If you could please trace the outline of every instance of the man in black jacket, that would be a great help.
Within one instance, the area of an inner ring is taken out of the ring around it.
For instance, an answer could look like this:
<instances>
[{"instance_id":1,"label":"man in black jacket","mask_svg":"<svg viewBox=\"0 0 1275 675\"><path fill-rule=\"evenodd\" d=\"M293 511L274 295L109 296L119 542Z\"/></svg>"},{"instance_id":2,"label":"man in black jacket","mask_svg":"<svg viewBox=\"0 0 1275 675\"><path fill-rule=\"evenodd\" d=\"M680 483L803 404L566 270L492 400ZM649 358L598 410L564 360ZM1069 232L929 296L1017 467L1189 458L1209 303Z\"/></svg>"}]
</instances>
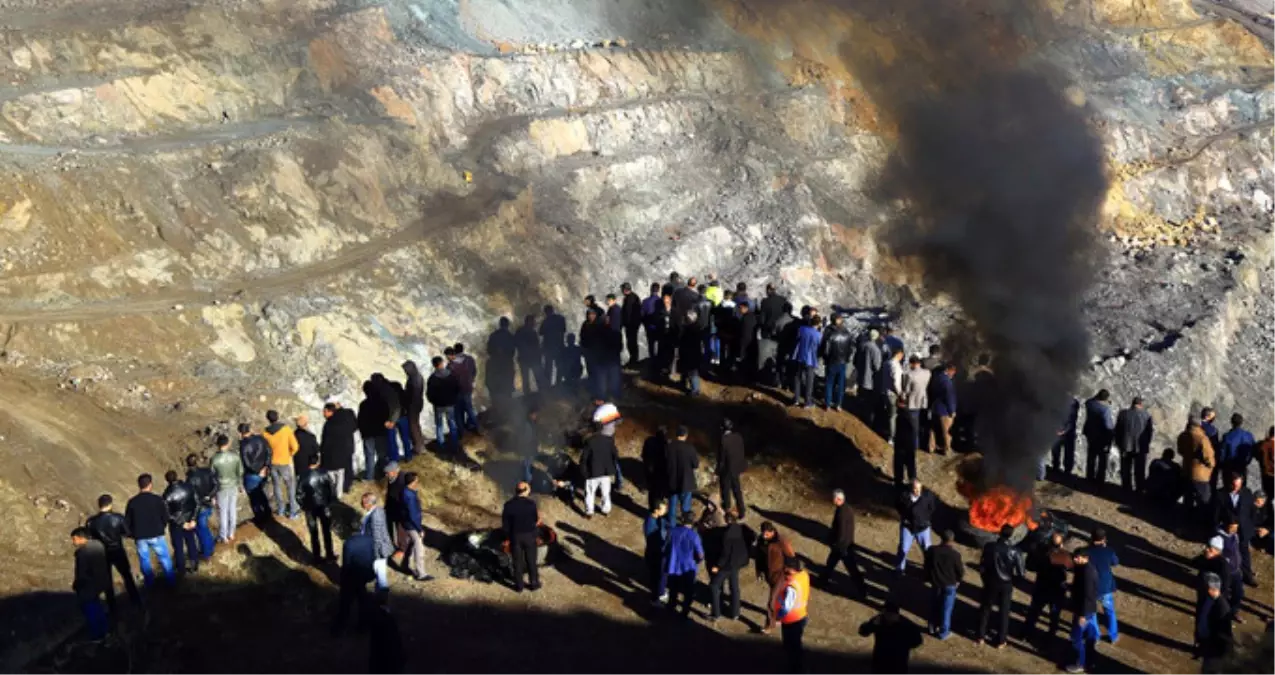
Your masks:
<instances>
[{"instance_id":1,"label":"man in black jacket","mask_svg":"<svg viewBox=\"0 0 1275 675\"><path fill-rule=\"evenodd\" d=\"M389 417L389 412L382 397L378 395L374 384L370 380L364 382L362 386L364 397L358 408L357 421L364 452L365 474L364 479L370 481L375 479L376 471L382 463L389 461L388 432L386 421Z\"/></svg>"},{"instance_id":2,"label":"man in black jacket","mask_svg":"<svg viewBox=\"0 0 1275 675\"><path fill-rule=\"evenodd\" d=\"M668 518L670 531L675 527L682 513L690 514L692 510L692 494L697 487L696 472L699 462L698 453L688 441L689 432L685 426L679 426L676 431L676 440L668 444L666 465L668 470L669 506Z\"/></svg>"},{"instance_id":3,"label":"man in black jacket","mask_svg":"<svg viewBox=\"0 0 1275 675\"><path fill-rule=\"evenodd\" d=\"M830 550L823 569L823 584L830 587L837 563L842 563L851 579L851 593L862 599L866 593L864 578L859 567L855 547L855 519L853 508L847 503L844 491L839 488L833 491L834 517L831 524L827 542Z\"/></svg>"},{"instance_id":4,"label":"man in black jacket","mask_svg":"<svg viewBox=\"0 0 1275 675\"><path fill-rule=\"evenodd\" d=\"M1074 675L1085 672L1086 656L1093 651L1099 638L1099 631L1096 614L1098 603L1098 574L1096 569L1089 564L1089 552L1087 548L1082 548L1073 552L1073 580L1071 590L1071 606L1074 616L1074 622L1071 634L1071 640L1076 659L1065 671Z\"/></svg>"},{"instance_id":5,"label":"man in black jacket","mask_svg":"<svg viewBox=\"0 0 1275 675\"><path fill-rule=\"evenodd\" d=\"M932 547L926 552L925 559L926 572L933 594L933 601L928 628L928 632L940 640L949 639L951 632L951 616L954 606L958 588L964 576L965 567L960 554L952 544L955 534L950 530L943 530L940 544Z\"/></svg>"},{"instance_id":6,"label":"man in black jacket","mask_svg":"<svg viewBox=\"0 0 1275 675\"><path fill-rule=\"evenodd\" d=\"M779 294L773 284L768 284L765 288L765 296L760 302L758 308L758 316L762 338L772 338L777 336L777 323L781 317L789 314L791 309L787 298Z\"/></svg>"},{"instance_id":7,"label":"man in black jacket","mask_svg":"<svg viewBox=\"0 0 1275 675\"><path fill-rule=\"evenodd\" d=\"M129 536L124 517L113 511L113 498L108 494L103 494L98 499L99 512L87 520L86 526L91 536L103 545L108 564L116 570L122 578L129 596L133 603L141 605L141 598L132 575L130 562L124 548L124 540ZM113 583L108 583L106 593L107 601L111 611L115 611L116 605Z\"/></svg>"},{"instance_id":8,"label":"man in black jacket","mask_svg":"<svg viewBox=\"0 0 1275 675\"><path fill-rule=\"evenodd\" d=\"M931 533L931 523L937 504L935 497L919 480L914 479L907 490L900 495L896 507L901 519L900 528L900 541L898 552L897 572L901 575L906 570L908 554L914 541L920 543L923 551L928 550L932 544Z\"/></svg>"},{"instance_id":9,"label":"man in black jacket","mask_svg":"<svg viewBox=\"0 0 1275 675\"><path fill-rule=\"evenodd\" d=\"M1061 532L1055 531L1051 535L1049 540L1040 543L1036 550L1029 553L1029 566L1035 570L1036 576L1032 591L1031 603L1025 617L1022 636L1025 640L1033 639L1036 634L1036 624L1042 610L1046 607L1050 609L1048 638L1052 639L1058 628L1061 611L1065 603L1067 590L1067 572L1072 563L1072 557L1063 547L1064 537Z\"/></svg>"},{"instance_id":10,"label":"man in black jacket","mask_svg":"<svg viewBox=\"0 0 1275 675\"><path fill-rule=\"evenodd\" d=\"M85 618L91 640L99 640L105 637L108 629L108 623L105 609L100 600L102 593L110 593L111 578L104 547L100 542L92 539L87 528L77 527L71 533L71 540L76 548L73 589Z\"/></svg>"},{"instance_id":11,"label":"man in black jacket","mask_svg":"<svg viewBox=\"0 0 1275 675\"><path fill-rule=\"evenodd\" d=\"M737 327L736 345L733 351L737 370L746 380L750 381L755 377L758 358L756 347L756 343L758 328L758 318L747 303L737 304L739 312Z\"/></svg>"},{"instance_id":12,"label":"man in black jacket","mask_svg":"<svg viewBox=\"0 0 1275 675\"><path fill-rule=\"evenodd\" d=\"M195 531L198 506L194 491L185 481L179 480L177 472L170 469L165 475L167 486L163 494L163 499L166 504L169 517L168 528L174 551L174 562L178 573L198 571L199 558Z\"/></svg>"},{"instance_id":13,"label":"man in black jacket","mask_svg":"<svg viewBox=\"0 0 1275 675\"><path fill-rule=\"evenodd\" d=\"M871 660L871 673L907 673L911 650L921 646L924 641L920 629L908 619L902 616L895 600L887 599L883 607L882 612L860 626L858 632L861 637L875 636Z\"/></svg>"},{"instance_id":14,"label":"man in black jacket","mask_svg":"<svg viewBox=\"0 0 1275 675\"><path fill-rule=\"evenodd\" d=\"M308 460L308 467L298 477L299 493L299 502L303 510L309 532L312 554L316 564L322 561L335 562L337 558L332 545L330 505L337 500L336 490L333 477L320 469L320 457L316 454L310 454ZM326 553L321 556L319 533L321 527L323 548Z\"/></svg>"},{"instance_id":15,"label":"man in black jacket","mask_svg":"<svg viewBox=\"0 0 1275 675\"><path fill-rule=\"evenodd\" d=\"M623 302L621 310L621 316L626 346L629 356L627 364L628 368L636 368L639 358L638 332L643 323L642 314L642 300L633 292L630 283L624 282L621 287Z\"/></svg>"},{"instance_id":16,"label":"man in black jacket","mask_svg":"<svg viewBox=\"0 0 1275 675\"><path fill-rule=\"evenodd\" d=\"M293 456L293 465L294 475L298 476L308 468L308 461L311 456L317 456L321 455L319 440L311 430L309 426L308 414L302 413L293 418L295 427L294 433L298 443L298 450ZM299 494L299 485L296 492Z\"/></svg>"},{"instance_id":17,"label":"man in black jacket","mask_svg":"<svg viewBox=\"0 0 1275 675\"><path fill-rule=\"evenodd\" d=\"M460 434L455 407L460 397L460 385L455 376L447 369L445 361L441 356L435 356L432 360L433 370L426 383L426 398L433 407L436 442L441 453L448 447L444 424L450 435L450 443L451 451L456 454L460 454Z\"/></svg>"},{"instance_id":18,"label":"man in black jacket","mask_svg":"<svg viewBox=\"0 0 1275 675\"><path fill-rule=\"evenodd\" d=\"M187 474L186 482L194 492L198 505L195 531L199 548L200 559L205 561L211 558L214 551L215 542L209 523L212 513L214 499L217 488L217 478L209 467L198 467L198 456L191 454L186 457Z\"/></svg>"},{"instance_id":19,"label":"man in black jacket","mask_svg":"<svg viewBox=\"0 0 1275 675\"><path fill-rule=\"evenodd\" d=\"M510 329L510 320L506 317L500 317L498 329L489 336L487 343L486 384L491 399L494 405L502 404L512 398L514 391L515 367L514 363L516 348L514 336Z\"/></svg>"},{"instance_id":20,"label":"man in black jacket","mask_svg":"<svg viewBox=\"0 0 1275 675\"><path fill-rule=\"evenodd\" d=\"M587 387L590 394L596 397L605 395L603 391L606 384L605 379L602 373L608 337L606 325L597 307L591 307L586 310L586 317L579 331L579 342L585 361L587 373Z\"/></svg>"},{"instance_id":21,"label":"man in black jacket","mask_svg":"<svg viewBox=\"0 0 1275 675\"><path fill-rule=\"evenodd\" d=\"M733 429L733 421L727 418L722 420L722 434L718 451L716 471L718 477L722 509L730 509L732 505L732 495L737 506L737 513L746 514L747 512L742 491L741 476L747 465L743 436Z\"/></svg>"},{"instance_id":22,"label":"man in black jacket","mask_svg":"<svg viewBox=\"0 0 1275 675\"><path fill-rule=\"evenodd\" d=\"M339 494L348 493L354 478L353 460L354 454L354 435L358 430L358 423L353 411L343 407L336 400L329 400L325 405L323 411L325 421L322 431L320 450L322 468L332 474Z\"/></svg>"},{"instance_id":23,"label":"man in black jacket","mask_svg":"<svg viewBox=\"0 0 1275 675\"><path fill-rule=\"evenodd\" d=\"M669 480L667 462L667 452L668 440L666 427L660 425L655 433L644 441L641 456L647 485L648 497L648 508L654 509L657 504L664 501L668 494Z\"/></svg>"},{"instance_id":24,"label":"man in black jacket","mask_svg":"<svg viewBox=\"0 0 1275 675\"><path fill-rule=\"evenodd\" d=\"M516 496L505 503L502 512L502 527L510 543L510 554L513 559L515 574L514 583L516 591L520 593L524 590L524 573L529 577L529 589L536 592L540 587L536 555L537 549L537 538L540 520L536 504L530 497L531 490L529 483L521 482L516 486Z\"/></svg>"},{"instance_id":25,"label":"man in black jacket","mask_svg":"<svg viewBox=\"0 0 1275 675\"><path fill-rule=\"evenodd\" d=\"M1244 484L1244 477L1240 474L1226 473L1226 491L1213 493L1212 507L1214 524L1220 525L1229 521L1237 523L1240 542L1241 567L1245 585L1256 586L1251 563L1251 547L1249 543L1255 535L1254 516L1256 511L1252 492Z\"/></svg>"},{"instance_id":26,"label":"man in black jacket","mask_svg":"<svg viewBox=\"0 0 1275 675\"><path fill-rule=\"evenodd\" d=\"M155 579L149 555L154 552L159 560L167 581L171 584L175 581L173 565L167 540L164 535L169 521L168 507L164 499L153 493L153 480L151 474L141 474L137 480L139 493L130 499L125 510L125 529L135 541L139 562L145 585L149 588Z\"/></svg>"},{"instance_id":27,"label":"man in black jacket","mask_svg":"<svg viewBox=\"0 0 1275 675\"><path fill-rule=\"evenodd\" d=\"M739 571L749 563L751 544L735 510L728 507L725 511L726 526L721 540L720 552L709 568L710 576L711 611L709 622L716 622L721 616L721 599L723 586L728 584L731 598L730 611L727 615L727 619L736 620L740 615L741 597L739 587Z\"/></svg>"},{"instance_id":28,"label":"man in black jacket","mask_svg":"<svg viewBox=\"0 0 1275 675\"><path fill-rule=\"evenodd\" d=\"M844 324L843 314L834 313L830 327L824 334L820 350L825 364L825 391L824 404L827 409L835 411L840 410L846 388L846 374L848 362L852 359L854 351L854 339Z\"/></svg>"},{"instance_id":29,"label":"man in black jacket","mask_svg":"<svg viewBox=\"0 0 1275 675\"><path fill-rule=\"evenodd\" d=\"M534 315L527 315L524 319L524 324L514 335L517 357L522 383L522 390L524 395L532 394L532 381L534 377L537 391L542 391L547 388L542 369L543 358L539 336L536 325L536 319Z\"/></svg>"},{"instance_id":30,"label":"man in black jacket","mask_svg":"<svg viewBox=\"0 0 1275 675\"><path fill-rule=\"evenodd\" d=\"M1009 542L1015 529L1007 524L1002 526L997 540L984 546L980 565L983 588L980 606L980 621L975 643L981 644L987 636L987 631L992 605L997 604L999 613L999 626L996 640L991 644L999 650L1007 644L1011 604L1014 580L1022 576L1024 572L1024 563L1021 552Z\"/></svg>"},{"instance_id":31,"label":"man in black jacket","mask_svg":"<svg viewBox=\"0 0 1275 675\"><path fill-rule=\"evenodd\" d=\"M1222 672L1217 667L1218 661L1230 655L1233 647L1233 619L1235 608L1232 608L1223 592L1223 583L1218 575L1210 573L1204 576L1205 590L1197 603L1195 621L1195 651L1203 660L1201 672L1207 673Z\"/></svg>"},{"instance_id":32,"label":"man in black jacket","mask_svg":"<svg viewBox=\"0 0 1275 675\"><path fill-rule=\"evenodd\" d=\"M544 305L543 310L543 317L540 324L539 333L541 339L542 365L542 372L548 385L552 386L557 382L562 380L564 375L560 362L561 355L564 347L567 328L565 317L560 314L556 313L552 305Z\"/></svg>"},{"instance_id":33,"label":"man in black jacket","mask_svg":"<svg viewBox=\"0 0 1275 675\"><path fill-rule=\"evenodd\" d=\"M244 486L254 518L258 525L273 518L273 514L265 488L265 481L271 461L271 450L263 437L252 433L250 424L242 423L237 427L241 438L240 445L240 456L244 469Z\"/></svg>"},{"instance_id":34,"label":"man in black jacket","mask_svg":"<svg viewBox=\"0 0 1275 675\"><path fill-rule=\"evenodd\" d=\"M602 501L600 511L603 516L609 515L612 506L611 499L612 482L617 473L618 455L613 436L601 433L596 428L594 433L586 442L579 462L585 479L585 518L593 517L596 492L601 491Z\"/></svg>"},{"instance_id":35,"label":"man in black jacket","mask_svg":"<svg viewBox=\"0 0 1275 675\"><path fill-rule=\"evenodd\" d=\"M413 452L421 452L426 448L420 420L423 413L425 381L416 363L409 359L402 364L406 379L405 389L403 402L404 412L408 420ZM306 449L303 443L298 455L306 453ZM411 453L407 453L406 459L411 459Z\"/></svg>"},{"instance_id":36,"label":"man in black jacket","mask_svg":"<svg viewBox=\"0 0 1275 675\"><path fill-rule=\"evenodd\" d=\"M1122 488L1128 491L1143 492L1146 480L1146 469L1151 440L1154 434L1153 424L1149 413L1145 410L1142 397L1133 397L1131 406L1118 414L1114 435L1114 441L1120 456L1120 471Z\"/></svg>"}]
</instances>

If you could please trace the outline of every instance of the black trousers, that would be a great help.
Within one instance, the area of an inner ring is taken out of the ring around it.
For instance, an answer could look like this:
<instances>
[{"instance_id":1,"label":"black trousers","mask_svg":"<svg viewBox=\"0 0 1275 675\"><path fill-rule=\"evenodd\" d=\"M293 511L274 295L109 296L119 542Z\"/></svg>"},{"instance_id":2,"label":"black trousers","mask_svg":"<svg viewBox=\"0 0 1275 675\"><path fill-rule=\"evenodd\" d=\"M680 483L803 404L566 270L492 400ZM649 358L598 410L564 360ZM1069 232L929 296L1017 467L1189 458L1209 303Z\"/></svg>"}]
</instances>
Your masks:
<instances>
[{"instance_id":1,"label":"black trousers","mask_svg":"<svg viewBox=\"0 0 1275 675\"><path fill-rule=\"evenodd\" d=\"M310 539L313 556L317 560L323 557L335 557L332 541L330 509L326 507L314 511L308 510L304 511ZM322 541L326 554L321 557L319 534L322 529Z\"/></svg>"},{"instance_id":2,"label":"black trousers","mask_svg":"<svg viewBox=\"0 0 1275 675\"><path fill-rule=\"evenodd\" d=\"M979 630L977 634L977 638L985 638L987 631L992 605L998 605L999 632L997 638L997 644L1007 642L1013 588L1012 583L993 581L984 585L981 598Z\"/></svg>"},{"instance_id":3,"label":"black trousers","mask_svg":"<svg viewBox=\"0 0 1275 675\"><path fill-rule=\"evenodd\" d=\"M804 659L804 649L802 643L805 628L808 621L808 617L793 623L781 624L782 641L787 658L790 673L801 673L805 672Z\"/></svg>"},{"instance_id":4,"label":"black trousers","mask_svg":"<svg viewBox=\"0 0 1275 675\"><path fill-rule=\"evenodd\" d=\"M737 513L742 516L746 513L746 507L742 491L742 487L739 475L731 475L727 474L719 477L719 484L721 500L721 505L723 510L731 508L732 504L732 495L738 507Z\"/></svg>"},{"instance_id":5,"label":"black trousers","mask_svg":"<svg viewBox=\"0 0 1275 675\"><path fill-rule=\"evenodd\" d=\"M644 556L644 560L649 578L650 600L657 601L661 595L662 564L663 562L662 551L656 549L655 551L649 552Z\"/></svg>"},{"instance_id":6,"label":"black trousers","mask_svg":"<svg viewBox=\"0 0 1275 675\"><path fill-rule=\"evenodd\" d=\"M1038 586L1033 591L1030 605L1025 617L1025 623L1022 630L1025 638L1030 637L1036 628L1037 621L1042 611L1047 607L1049 608L1049 635L1054 635L1059 627L1060 615L1066 593L1066 589L1045 589Z\"/></svg>"},{"instance_id":7,"label":"black trousers","mask_svg":"<svg viewBox=\"0 0 1275 675\"><path fill-rule=\"evenodd\" d=\"M1146 482L1147 454L1139 452L1134 452L1121 455L1120 462L1121 485L1126 491L1143 492Z\"/></svg>"},{"instance_id":8,"label":"black trousers","mask_svg":"<svg viewBox=\"0 0 1275 675\"><path fill-rule=\"evenodd\" d=\"M1086 478L1092 481L1105 482L1107 474L1111 442L1102 442L1086 436L1087 443L1086 452Z\"/></svg>"},{"instance_id":9,"label":"black trousers","mask_svg":"<svg viewBox=\"0 0 1275 675\"><path fill-rule=\"evenodd\" d=\"M668 589L670 596L668 607L672 609L677 608L680 598L681 606L680 612L685 616L689 615L693 600L697 574L693 571L686 573L668 576Z\"/></svg>"},{"instance_id":10,"label":"black trousers","mask_svg":"<svg viewBox=\"0 0 1275 675\"><path fill-rule=\"evenodd\" d=\"M367 590L367 581L356 581L348 574L343 571L340 580L340 588L337 613L331 631L333 635L338 635L344 627L352 608L357 605L359 614L358 624L360 628L366 626L368 621L370 606Z\"/></svg>"},{"instance_id":11,"label":"black trousers","mask_svg":"<svg viewBox=\"0 0 1275 675\"><path fill-rule=\"evenodd\" d=\"M866 589L864 576L859 568L856 551L851 547L831 546L824 566L823 577L824 584L831 584L832 579L835 572L836 564L842 563L851 579L852 589L855 594L861 596L865 593Z\"/></svg>"},{"instance_id":12,"label":"black trousers","mask_svg":"<svg viewBox=\"0 0 1275 675\"><path fill-rule=\"evenodd\" d=\"M640 352L638 340L638 327L629 327L625 326L624 331L625 342L629 356L628 364L634 364L638 363L640 356Z\"/></svg>"},{"instance_id":13,"label":"black trousers","mask_svg":"<svg viewBox=\"0 0 1275 675\"><path fill-rule=\"evenodd\" d=\"M553 386L557 382L563 380L563 375L562 370L559 365L559 361L561 352L561 347L552 347L547 344L542 348L542 360L541 373L544 378L543 383L549 386Z\"/></svg>"},{"instance_id":14,"label":"black trousers","mask_svg":"<svg viewBox=\"0 0 1275 675\"><path fill-rule=\"evenodd\" d=\"M736 620L740 615L741 599L739 581L739 568L734 569L719 569L717 573L712 575L710 579L711 611L711 616L716 618L721 616L721 602L723 586L729 584L730 596L730 610L726 617Z\"/></svg>"},{"instance_id":15,"label":"black trousers","mask_svg":"<svg viewBox=\"0 0 1275 675\"><path fill-rule=\"evenodd\" d=\"M537 548L535 532L515 535L511 538L511 555L513 559L515 574L514 585L516 589L522 590L524 574L529 577L530 586L535 587L540 586L536 554Z\"/></svg>"},{"instance_id":16,"label":"black trousers","mask_svg":"<svg viewBox=\"0 0 1275 675\"><path fill-rule=\"evenodd\" d=\"M910 482L917 477L916 460L916 451L909 446L895 443L896 445L893 455L893 470L895 483L901 485ZM906 480L904 476L906 473Z\"/></svg>"},{"instance_id":17,"label":"black trousers","mask_svg":"<svg viewBox=\"0 0 1275 675\"><path fill-rule=\"evenodd\" d=\"M199 558L195 529L187 530L179 525L169 523L170 538L172 542L173 552L174 571L179 574L185 572L188 561L192 569L197 569Z\"/></svg>"},{"instance_id":18,"label":"black trousers","mask_svg":"<svg viewBox=\"0 0 1275 675\"><path fill-rule=\"evenodd\" d=\"M106 557L109 565L114 568L123 579L127 593L134 604L141 604L141 597L133 577L129 560L123 547L114 549L106 549ZM107 584L106 593L107 602L112 614L116 609L114 583Z\"/></svg>"}]
</instances>

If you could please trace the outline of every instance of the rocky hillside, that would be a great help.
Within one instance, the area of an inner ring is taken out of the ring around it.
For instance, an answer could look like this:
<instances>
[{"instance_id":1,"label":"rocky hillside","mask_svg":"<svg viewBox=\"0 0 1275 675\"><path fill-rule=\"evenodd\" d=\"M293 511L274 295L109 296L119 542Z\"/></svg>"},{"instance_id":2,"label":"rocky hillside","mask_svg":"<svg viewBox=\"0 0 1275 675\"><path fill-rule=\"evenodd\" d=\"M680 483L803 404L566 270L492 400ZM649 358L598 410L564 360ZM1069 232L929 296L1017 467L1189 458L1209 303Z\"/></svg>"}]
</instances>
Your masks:
<instances>
[{"instance_id":1,"label":"rocky hillside","mask_svg":"<svg viewBox=\"0 0 1275 675\"><path fill-rule=\"evenodd\" d=\"M0 576L34 588L49 582L30 570L61 554L64 531L103 489L121 491L142 467L158 471L200 440L192 433L222 419L257 418L267 405L296 413L335 393L352 396L368 372L396 372L403 358L425 359L456 339L480 346L498 316L526 314L545 301L573 309L583 294L682 272L715 272L729 281L782 282L796 301L898 310L909 345L935 338L958 308L916 286L916 270L879 247L874 234L885 218L870 189L896 137L892 121L864 87L860 64L941 61L911 29L916 3L744 0L387 0L225 0L195 4L164 0L61 0L0 5L0 502L8 515L1 523ZM1107 146L1111 184L1100 223L1106 256L1087 307L1094 347L1085 387L1108 385L1120 400L1142 392L1167 432L1180 425L1190 405L1238 407L1264 427L1272 418L1272 132L1270 19L1240 0L1194 5L1184 0L1052 0L1024 16L1016 2L954 3L1008 62L1058 73Z\"/></svg>"}]
</instances>

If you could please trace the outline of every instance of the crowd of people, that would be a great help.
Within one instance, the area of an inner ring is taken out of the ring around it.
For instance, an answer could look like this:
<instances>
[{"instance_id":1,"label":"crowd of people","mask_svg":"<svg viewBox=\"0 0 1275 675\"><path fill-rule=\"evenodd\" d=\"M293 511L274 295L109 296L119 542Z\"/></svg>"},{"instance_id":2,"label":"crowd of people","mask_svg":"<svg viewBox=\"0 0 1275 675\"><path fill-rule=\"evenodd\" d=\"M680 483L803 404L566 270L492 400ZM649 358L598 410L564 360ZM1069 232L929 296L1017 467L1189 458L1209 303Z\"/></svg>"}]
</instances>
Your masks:
<instances>
[{"instance_id":1,"label":"crowd of people","mask_svg":"<svg viewBox=\"0 0 1275 675\"><path fill-rule=\"evenodd\" d=\"M674 275L639 299L627 282L600 305L587 295L578 343L564 316L545 305L542 316L527 315L516 332L505 317L488 339L484 382L493 409L518 409L508 443L521 458L519 479L501 515L517 592L541 588L536 552L542 524L532 488L539 456L536 406L513 404L519 378L523 393L574 393L583 381L594 403L570 469L545 465L553 489L583 501L584 517L610 514L612 491L623 488L616 438L625 368L667 385L675 375L688 396L699 396L703 376L761 384L791 391L793 405L849 408L893 447L899 532L895 572L905 579L911 549L920 547L932 600L926 633L941 641L953 635L951 615L966 569L950 528L934 535L938 498L917 479L916 453L975 449L979 392L995 385L994 363L985 355L966 365L944 360L939 344L907 357L902 339L887 325L849 326L849 316L806 306L794 316L792 304L771 285L754 301L743 282L726 291L711 274L706 284ZM119 515L110 494L98 498L100 512L71 534L77 549L74 587L93 637L104 636L116 606L111 568L118 572L132 601L142 603L124 547L133 540L146 588L157 582L152 555L169 585L212 555L217 543L235 541L241 491L257 524L305 516L314 564L336 563L331 513L362 473L360 525L341 545L340 597L332 631L339 634L354 609L373 630L374 669L394 669L403 649L384 603L393 566L421 582L428 581L418 475L399 466L427 447L420 420L430 404L438 454L458 457L464 435L481 431L473 400L479 364L457 343L432 359L428 377L411 361L404 362L402 384L376 372L365 383L357 411L333 397L324 404L322 429L317 437L304 414L287 424L271 409L260 428L240 423L238 446L219 434L210 460L187 456L185 477L168 470L161 496L148 473L137 477L138 491ZM719 495L695 515L701 456L686 428L660 429L643 443L641 455L650 512L643 524L651 603L688 614L702 565L707 575L709 622L740 618L740 571L752 561L768 588L764 633L778 624L792 670L801 671L812 573L832 591L838 564L848 572L850 595L864 599L869 589L855 549L855 514L843 490L834 491L825 565L811 571L772 521L750 529L741 476L747 469L746 438L726 419L712 448ZM1275 428L1259 444L1235 413L1230 432L1219 434L1211 408L1192 418L1176 445L1147 466L1154 426L1141 398L1116 414L1104 389L1086 402L1073 401L1052 449L1042 449L1041 472L1073 473L1078 433L1086 440L1085 478L1102 484L1112 447L1118 452L1122 486L1164 506L1179 502L1209 534L1200 558L1194 643L1207 664L1227 654L1246 585L1254 585L1250 549L1272 550L1270 503ZM1067 533L1058 529L1028 547L1008 527L982 549L980 619L974 639L1002 649L1008 642L1013 585L1030 571L1036 573L1021 636L1032 640L1042 611L1049 610L1048 635L1056 634L1063 608L1072 613L1070 672L1083 672L1100 637L1099 608L1109 642L1119 641L1113 569L1120 561L1099 527L1082 548L1067 549ZM860 635L875 636L874 668L901 673L922 635L889 594L882 612L861 626ZM1246 488L1248 466L1258 460L1264 490Z\"/></svg>"}]
</instances>

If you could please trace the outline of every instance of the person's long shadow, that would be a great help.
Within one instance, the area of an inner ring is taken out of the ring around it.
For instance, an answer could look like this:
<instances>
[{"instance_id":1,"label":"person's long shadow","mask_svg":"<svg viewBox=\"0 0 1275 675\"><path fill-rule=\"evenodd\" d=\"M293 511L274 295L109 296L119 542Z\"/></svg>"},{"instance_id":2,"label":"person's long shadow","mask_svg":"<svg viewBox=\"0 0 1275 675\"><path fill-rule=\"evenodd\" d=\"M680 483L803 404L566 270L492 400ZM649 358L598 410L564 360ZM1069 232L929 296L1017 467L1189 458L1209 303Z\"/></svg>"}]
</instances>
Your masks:
<instances>
[{"instance_id":1,"label":"person's long shadow","mask_svg":"<svg viewBox=\"0 0 1275 675\"><path fill-rule=\"evenodd\" d=\"M595 535L563 521L558 521L555 525L561 535L565 535L575 540L560 537L560 550L553 566L558 572L578 585L595 587L621 600L623 604L636 614L646 616L653 612L649 604L649 586L637 584L635 575L641 573L644 567L639 556L614 545ZM591 559L597 566L586 563L577 556ZM570 544L578 548L578 554L562 544Z\"/></svg>"},{"instance_id":2,"label":"person's long shadow","mask_svg":"<svg viewBox=\"0 0 1275 675\"><path fill-rule=\"evenodd\" d=\"M1107 545L1114 549L1119 557L1121 566L1142 569L1173 583L1189 586L1194 583L1194 574L1192 561L1176 553L1151 544L1145 537L1134 535L1086 516L1062 509L1053 509L1054 513L1070 524L1091 537L1099 527L1107 532Z\"/></svg>"}]
</instances>

